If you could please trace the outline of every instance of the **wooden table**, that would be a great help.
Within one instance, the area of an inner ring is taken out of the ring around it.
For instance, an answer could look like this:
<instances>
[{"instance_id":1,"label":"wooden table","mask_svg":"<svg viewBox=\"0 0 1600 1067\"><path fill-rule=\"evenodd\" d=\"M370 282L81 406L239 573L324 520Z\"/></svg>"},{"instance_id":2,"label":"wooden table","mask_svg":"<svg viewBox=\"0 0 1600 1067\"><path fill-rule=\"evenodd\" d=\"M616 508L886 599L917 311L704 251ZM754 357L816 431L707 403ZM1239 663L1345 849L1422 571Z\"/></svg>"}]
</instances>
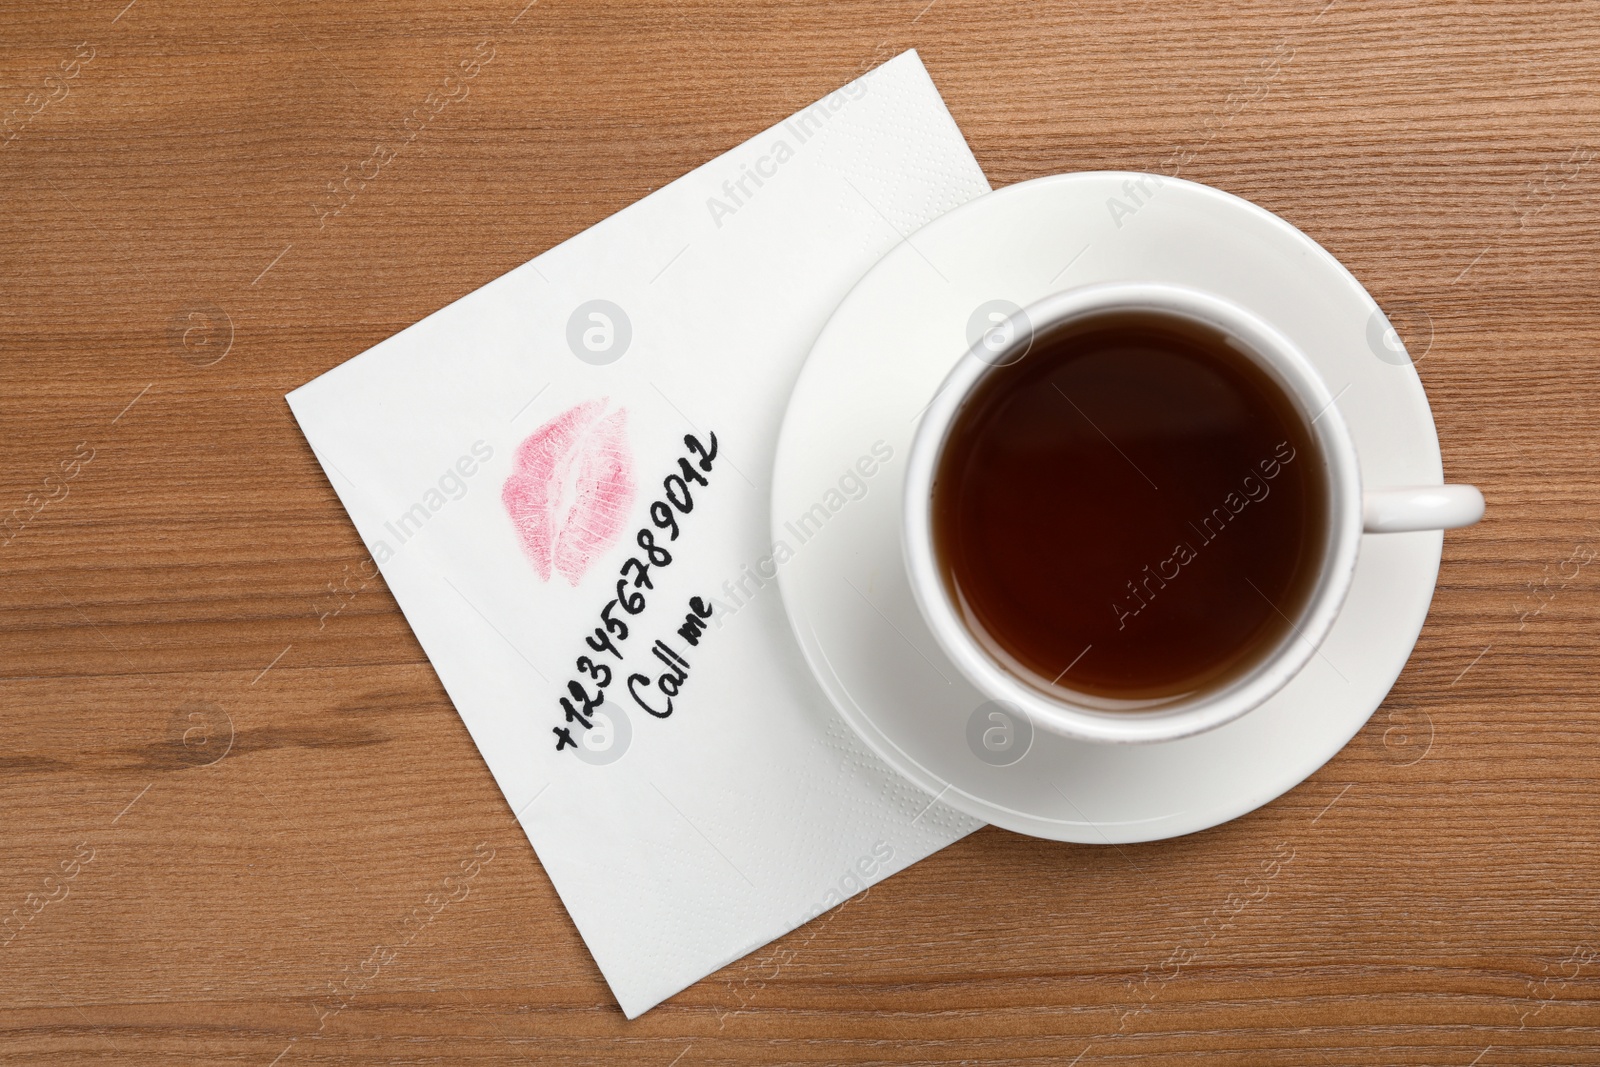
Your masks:
<instances>
[{"instance_id":1,"label":"wooden table","mask_svg":"<svg viewBox=\"0 0 1600 1067\"><path fill-rule=\"evenodd\" d=\"M343 4L73 0L47 6L14 0L0 18L0 547L0 1059L9 1064L718 1063L1600 1064L1600 598L1600 370L1600 4L1495 1L1469 5L1265 0L1251 5L910 2L807 5L490 0ZM1304 785L1245 819L1180 840L1119 848L1060 845L989 829L973 835L631 1022L624 1020L468 737L290 416L282 394L635 200L893 54L916 46L995 186L1063 170L1167 168L1260 202L1324 243L1389 309L1421 360L1450 478L1484 487L1489 518L1448 538L1435 606L1406 672L1365 731ZM437 906L444 877L485 856L465 898ZM443 79L476 56L478 76L441 106ZM373 152L400 129L417 133L392 159Z\"/></svg>"}]
</instances>

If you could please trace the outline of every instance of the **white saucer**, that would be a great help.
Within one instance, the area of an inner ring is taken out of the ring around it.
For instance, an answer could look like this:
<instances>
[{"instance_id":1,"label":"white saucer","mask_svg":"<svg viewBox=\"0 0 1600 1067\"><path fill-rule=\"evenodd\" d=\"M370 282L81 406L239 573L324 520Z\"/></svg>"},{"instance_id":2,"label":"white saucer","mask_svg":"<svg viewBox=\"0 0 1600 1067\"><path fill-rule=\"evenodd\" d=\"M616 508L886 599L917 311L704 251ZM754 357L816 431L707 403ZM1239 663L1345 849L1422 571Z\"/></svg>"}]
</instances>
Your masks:
<instances>
[{"instance_id":1,"label":"white saucer","mask_svg":"<svg viewBox=\"0 0 1600 1067\"><path fill-rule=\"evenodd\" d=\"M1370 295L1328 252L1277 216L1229 194L1185 181L1114 172L1054 176L1004 188L938 218L891 251L848 294L822 331L797 381L779 439L773 485L773 535L794 553L778 569L786 611L810 669L842 716L875 752L917 785L959 810L1017 832L1083 843L1132 842L1182 835L1225 822L1272 800L1306 778L1345 745L1380 704L1410 655L1432 597L1442 546L1441 532L1365 536L1347 604L1319 653L1282 692L1239 720L1197 737L1145 746L1080 743L1001 718L943 657L913 603L900 551L901 490L910 439L922 409L969 342L969 318L993 300L1024 307L1052 292L1098 281L1166 281L1210 290L1252 309L1292 338L1322 373L1353 433L1366 486L1441 484L1443 477L1436 431L1420 381Z\"/></svg>"}]
</instances>

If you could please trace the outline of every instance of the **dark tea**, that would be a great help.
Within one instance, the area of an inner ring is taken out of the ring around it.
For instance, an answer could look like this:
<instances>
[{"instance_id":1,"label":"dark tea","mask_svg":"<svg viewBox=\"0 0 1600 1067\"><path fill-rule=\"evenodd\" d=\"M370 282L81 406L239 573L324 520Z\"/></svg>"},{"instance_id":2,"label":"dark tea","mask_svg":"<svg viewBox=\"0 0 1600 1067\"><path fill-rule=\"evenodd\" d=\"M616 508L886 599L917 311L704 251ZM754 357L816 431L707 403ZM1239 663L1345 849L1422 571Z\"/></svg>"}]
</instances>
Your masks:
<instances>
[{"instance_id":1,"label":"dark tea","mask_svg":"<svg viewBox=\"0 0 1600 1067\"><path fill-rule=\"evenodd\" d=\"M1115 707L1119 701L1162 702L1220 687L1245 674L1281 647L1315 589L1325 549L1328 487L1309 424L1278 383L1216 329L1169 314L1119 310L1070 323L1038 338L1021 360L988 372L955 417L937 463L932 499L933 544L953 603L990 654L1025 681L1068 698L1083 693Z\"/></svg>"}]
</instances>

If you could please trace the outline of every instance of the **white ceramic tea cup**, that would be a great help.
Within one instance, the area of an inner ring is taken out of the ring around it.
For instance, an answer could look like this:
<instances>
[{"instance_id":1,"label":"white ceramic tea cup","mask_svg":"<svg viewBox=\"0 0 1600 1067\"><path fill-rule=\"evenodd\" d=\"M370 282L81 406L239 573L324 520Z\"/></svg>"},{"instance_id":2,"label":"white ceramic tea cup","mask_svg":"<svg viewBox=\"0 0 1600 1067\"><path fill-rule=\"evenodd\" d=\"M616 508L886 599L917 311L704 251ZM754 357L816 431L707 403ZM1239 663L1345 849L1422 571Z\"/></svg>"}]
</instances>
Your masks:
<instances>
[{"instance_id":1,"label":"white ceramic tea cup","mask_svg":"<svg viewBox=\"0 0 1600 1067\"><path fill-rule=\"evenodd\" d=\"M1362 535L1457 528L1477 522L1485 510L1482 494L1472 485L1364 488L1354 443L1325 382L1295 344L1259 316L1223 298L1192 288L1158 283L1110 283L1052 294L997 324L964 354L924 412L908 457L902 532L905 563L916 603L940 646L960 672L988 698L1013 704L1040 727L1068 737L1097 742L1152 742L1183 737L1218 727L1258 707L1290 681L1307 663L1329 632L1350 588ZM1164 701L1114 702L1077 693L1058 685L1044 689L1007 668L969 628L948 590L932 537L932 489L940 457L952 424L975 387L991 372L1025 357L1035 340L1077 319L1136 310L1198 323L1218 331L1277 382L1306 422L1325 484L1328 503L1321 571L1304 606L1278 644L1250 671L1218 687Z\"/></svg>"}]
</instances>

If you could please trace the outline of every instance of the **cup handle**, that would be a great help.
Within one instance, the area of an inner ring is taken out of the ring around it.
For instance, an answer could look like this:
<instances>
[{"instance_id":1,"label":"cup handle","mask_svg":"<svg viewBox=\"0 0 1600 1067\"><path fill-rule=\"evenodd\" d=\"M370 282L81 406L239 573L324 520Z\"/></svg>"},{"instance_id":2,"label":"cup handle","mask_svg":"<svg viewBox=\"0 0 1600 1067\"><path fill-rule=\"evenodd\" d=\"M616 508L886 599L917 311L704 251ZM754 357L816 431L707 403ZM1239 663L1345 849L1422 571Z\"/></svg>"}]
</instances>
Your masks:
<instances>
[{"instance_id":1,"label":"cup handle","mask_svg":"<svg viewBox=\"0 0 1600 1067\"><path fill-rule=\"evenodd\" d=\"M1484 496L1475 486L1463 484L1447 484L1435 486L1398 487L1365 491L1363 495L1363 524L1365 533L1387 533L1450 529L1472 525L1482 518L1485 508Z\"/></svg>"}]
</instances>

